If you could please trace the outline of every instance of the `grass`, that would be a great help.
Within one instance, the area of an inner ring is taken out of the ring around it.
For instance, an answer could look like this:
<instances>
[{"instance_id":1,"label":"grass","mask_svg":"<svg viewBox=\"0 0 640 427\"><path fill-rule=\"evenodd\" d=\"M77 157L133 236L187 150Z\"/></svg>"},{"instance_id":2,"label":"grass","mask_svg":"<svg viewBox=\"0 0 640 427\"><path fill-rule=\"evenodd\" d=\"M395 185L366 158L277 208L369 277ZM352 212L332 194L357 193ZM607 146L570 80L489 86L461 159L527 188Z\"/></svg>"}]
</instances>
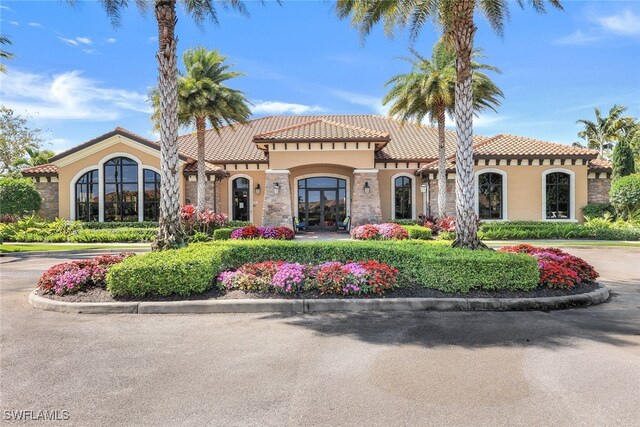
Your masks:
<instances>
[{"instance_id":1,"label":"grass","mask_svg":"<svg viewBox=\"0 0 640 427\"><path fill-rule=\"evenodd\" d=\"M148 244L115 244L71 244L59 243L43 244L37 243L33 244L21 243L4 243L0 245L0 253L40 252L61 251L83 250L102 249L130 249L145 248L151 246Z\"/></svg>"}]
</instances>

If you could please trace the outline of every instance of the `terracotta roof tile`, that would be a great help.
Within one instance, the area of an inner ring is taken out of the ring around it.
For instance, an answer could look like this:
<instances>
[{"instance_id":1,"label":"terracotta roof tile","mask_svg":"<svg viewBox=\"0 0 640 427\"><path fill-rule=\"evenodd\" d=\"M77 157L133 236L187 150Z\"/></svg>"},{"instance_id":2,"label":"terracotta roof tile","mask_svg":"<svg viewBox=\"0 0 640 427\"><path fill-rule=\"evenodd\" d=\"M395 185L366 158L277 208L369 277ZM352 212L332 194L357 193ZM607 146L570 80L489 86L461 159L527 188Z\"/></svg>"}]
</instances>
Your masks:
<instances>
[{"instance_id":1,"label":"terracotta roof tile","mask_svg":"<svg viewBox=\"0 0 640 427\"><path fill-rule=\"evenodd\" d=\"M303 123L255 135L253 139L254 142L291 141L308 141L310 140L319 141L388 141L390 137L389 133L374 130L344 123L332 121L325 119L317 119Z\"/></svg>"},{"instance_id":2,"label":"terracotta roof tile","mask_svg":"<svg viewBox=\"0 0 640 427\"><path fill-rule=\"evenodd\" d=\"M23 176L56 176L58 172L57 166L53 164L43 164L45 165L40 165L23 169L20 171Z\"/></svg>"},{"instance_id":3,"label":"terracotta roof tile","mask_svg":"<svg viewBox=\"0 0 640 427\"><path fill-rule=\"evenodd\" d=\"M506 134L500 134L474 146L474 154L476 158L501 157L528 157L543 158L547 157L566 158L595 158L599 153L594 150L589 150L562 144L543 141L525 137Z\"/></svg>"},{"instance_id":4,"label":"terracotta roof tile","mask_svg":"<svg viewBox=\"0 0 640 427\"><path fill-rule=\"evenodd\" d=\"M219 176L226 176L229 174L221 167L205 161L205 169L207 174L213 174ZM191 162L185 165L184 172L185 174L190 175L197 174L198 168L198 162Z\"/></svg>"},{"instance_id":5,"label":"terracotta roof tile","mask_svg":"<svg viewBox=\"0 0 640 427\"><path fill-rule=\"evenodd\" d=\"M589 171L598 172L612 172L612 163L611 161L598 158L592 160L590 160L588 164L588 169Z\"/></svg>"}]
</instances>

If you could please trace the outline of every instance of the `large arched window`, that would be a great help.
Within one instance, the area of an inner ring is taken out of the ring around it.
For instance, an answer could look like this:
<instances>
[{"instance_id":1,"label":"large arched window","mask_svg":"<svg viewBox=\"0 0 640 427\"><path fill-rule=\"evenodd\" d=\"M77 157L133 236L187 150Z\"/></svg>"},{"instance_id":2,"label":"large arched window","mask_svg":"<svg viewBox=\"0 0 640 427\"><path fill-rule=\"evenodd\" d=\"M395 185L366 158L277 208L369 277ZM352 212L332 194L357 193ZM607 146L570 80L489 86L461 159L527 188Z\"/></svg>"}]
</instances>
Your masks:
<instances>
[{"instance_id":1,"label":"large arched window","mask_svg":"<svg viewBox=\"0 0 640 427\"><path fill-rule=\"evenodd\" d=\"M250 221L250 182L248 178L239 177L232 180L232 220Z\"/></svg>"},{"instance_id":2,"label":"large arched window","mask_svg":"<svg viewBox=\"0 0 640 427\"><path fill-rule=\"evenodd\" d=\"M571 205L571 177L568 173L560 172L552 172L546 174L545 181L545 201L546 219L568 219L572 218Z\"/></svg>"},{"instance_id":3,"label":"large arched window","mask_svg":"<svg viewBox=\"0 0 640 427\"><path fill-rule=\"evenodd\" d=\"M97 169L86 173L77 180L75 186L75 219L82 221L99 221L99 173Z\"/></svg>"},{"instance_id":4,"label":"large arched window","mask_svg":"<svg viewBox=\"0 0 640 427\"><path fill-rule=\"evenodd\" d=\"M480 219L504 219L503 204L503 176L498 173L489 172L487 173L482 173L478 175L478 215Z\"/></svg>"},{"instance_id":5,"label":"large arched window","mask_svg":"<svg viewBox=\"0 0 640 427\"><path fill-rule=\"evenodd\" d=\"M138 221L138 165L135 161L125 157L117 157L104 162L104 221Z\"/></svg>"},{"instance_id":6,"label":"large arched window","mask_svg":"<svg viewBox=\"0 0 640 427\"><path fill-rule=\"evenodd\" d=\"M144 169L143 174L144 185L143 214L143 219L146 221L157 221L159 217L160 187L160 175L155 171L148 169Z\"/></svg>"},{"instance_id":7,"label":"large arched window","mask_svg":"<svg viewBox=\"0 0 640 427\"><path fill-rule=\"evenodd\" d=\"M394 213L393 219L413 219L413 180L411 177L402 175L395 178L394 179L393 191L394 201L393 205Z\"/></svg>"}]
</instances>

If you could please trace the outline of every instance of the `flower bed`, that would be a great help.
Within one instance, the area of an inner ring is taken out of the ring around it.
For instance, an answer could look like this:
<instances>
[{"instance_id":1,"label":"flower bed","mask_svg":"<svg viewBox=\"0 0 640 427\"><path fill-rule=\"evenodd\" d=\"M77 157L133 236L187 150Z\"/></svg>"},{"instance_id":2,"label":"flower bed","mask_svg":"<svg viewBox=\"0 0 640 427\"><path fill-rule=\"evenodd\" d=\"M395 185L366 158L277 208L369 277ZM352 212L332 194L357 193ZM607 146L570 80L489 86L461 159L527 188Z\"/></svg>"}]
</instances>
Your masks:
<instances>
[{"instance_id":1,"label":"flower bed","mask_svg":"<svg viewBox=\"0 0 640 427\"><path fill-rule=\"evenodd\" d=\"M582 283L592 283L599 275L592 266L582 259L567 253L557 248L548 248L536 247L525 244L521 244L516 246L509 246L499 249L504 252L521 253L529 254L537 259L540 272L539 285L551 288L562 288L566 289L571 288Z\"/></svg>"},{"instance_id":2,"label":"flower bed","mask_svg":"<svg viewBox=\"0 0 640 427\"><path fill-rule=\"evenodd\" d=\"M106 287L106 275L110 267L135 254L129 253L123 253L118 255L106 255L97 257L93 259L68 262L55 265L47 270L40 279L37 285L38 289L44 293L52 293L59 295L74 293L92 286L102 287Z\"/></svg>"},{"instance_id":3,"label":"flower bed","mask_svg":"<svg viewBox=\"0 0 640 427\"><path fill-rule=\"evenodd\" d=\"M292 229L283 226L277 227L266 227L246 226L233 230L230 234L229 239L245 240L260 239L285 240L291 240L296 236Z\"/></svg>"},{"instance_id":4,"label":"flower bed","mask_svg":"<svg viewBox=\"0 0 640 427\"><path fill-rule=\"evenodd\" d=\"M367 224L355 227L351 233L352 238L359 240L374 240L378 239L387 240L401 240L408 239L409 235L406 229L399 225L394 223L384 223L382 224Z\"/></svg>"},{"instance_id":5,"label":"flower bed","mask_svg":"<svg viewBox=\"0 0 640 427\"><path fill-rule=\"evenodd\" d=\"M247 291L275 292L286 294L291 294L309 291L320 291L321 295L329 294L342 295L363 295L371 294L380 295L396 287L396 277L398 270L380 262L371 260L345 263L330 261L319 264L304 264L269 260L265 262L245 264L234 270L223 271L217 278L218 288L225 290L237 289Z\"/></svg>"}]
</instances>

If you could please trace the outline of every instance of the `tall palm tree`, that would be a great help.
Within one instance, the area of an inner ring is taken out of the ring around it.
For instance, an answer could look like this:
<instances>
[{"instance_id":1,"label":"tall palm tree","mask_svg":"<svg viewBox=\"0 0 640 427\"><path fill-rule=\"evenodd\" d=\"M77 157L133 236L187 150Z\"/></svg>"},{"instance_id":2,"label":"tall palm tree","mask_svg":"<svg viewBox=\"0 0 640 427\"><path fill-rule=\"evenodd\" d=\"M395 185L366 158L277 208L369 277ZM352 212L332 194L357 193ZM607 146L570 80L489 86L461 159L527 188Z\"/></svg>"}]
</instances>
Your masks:
<instances>
[{"instance_id":1,"label":"tall palm tree","mask_svg":"<svg viewBox=\"0 0 640 427\"><path fill-rule=\"evenodd\" d=\"M411 36L414 41L426 23L434 19L442 26L446 42L456 50L456 68L455 115L457 139L456 164L456 239L452 245L472 249L486 247L477 237L477 216L475 212L474 166L473 157L473 113L472 70L471 60L476 29L474 21L474 13L477 9L485 16L491 26L498 34L502 36L505 21L509 16L509 2L505 0L392 0L381 1L360 0L337 0L336 9L339 17L344 18L350 17L352 25L358 27L362 36L366 36L376 24L382 21L386 32L391 35L399 28L409 27ZM528 0L537 12L545 12L545 0ZM552 6L562 9L560 0L546 0ZM520 6L524 7L525 0L516 0Z\"/></svg>"},{"instance_id":2,"label":"tall palm tree","mask_svg":"<svg viewBox=\"0 0 640 427\"><path fill-rule=\"evenodd\" d=\"M160 128L161 164L161 197L158 235L154 245L154 251L182 246L186 243L179 224L180 201L179 196L179 163L177 139L178 133L177 64L176 52L177 40L175 36L176 21L176 4L178 0L152 0L158 31L158 51L157 55L159 75L158 82L161 115ZM187 11L199 25L208 19L218 24L218 18L216 4L220 4L226 8L230 8L247 15L247 10L242 0L179 0ZM121 11L130 3L126 0L99 0L115 26L119 23ZM149 6L149 0L134 0L140 11L145 11ZM74 5L77 0L67 0Z\"/></svg>"},{"instance_id":3,"label":"tall palm tree","mask_svg":"<svg viewBox=\"0 0 640 427\"><path fill-rule=\"evenodd\" d=\"M4 50L4 48L0 49L0 58L3 59L12 59L14 56L14 54L8 51ZM10 39L8 37L0 35L0 45L11 45L12 43ZM0 73L6 73L6 67L4 64L0 64Z\"/></svg>"},{"instance_id":4,"label":"tall palm tree","mask_svg":"<svg viewBox=\"0 0 640 427\"><path fill-rule=\"evenodd\" d=\"M611 150L615 144L624 134L625 130L629 125L629 118L622 116L627 108L620 105L614 105L609 111L607 116L603 117L599 108L594 107L595 120L581 119L576 122L583 125L584 129L578 133L579 137L585 140L587 148L598 149L600 158L605 157L605 150Z\"/></svg>"},{"instance_id":5,"label":"tall palm tree","mask_svg":"<svg viewBox=\"0 0 640 427\"><path fill-rule=\"evenodd\" d=\"M244 75L244 73L230 70L232 64L225 64L226 56L221 55L218 50L210 51L205 48L202 47L185 51L183 58L186 74L178 79L178 122L180 126L195 126L197 139L197 165L198 169L197 204L197 210L201 212L205 209L206 175L205 154L205 139L206 121L210 123L212 129L219 135L222 127L226 125L232 126L236 123L246 123L251 114L249 103L242 92L227 87L224 83L233 78ZM151 93L154 106L154 118L158 127L157 119L160 115L158 90Z\"/></svg>"},{"instance_id":6,"label":"tall palm tree","mask_svg":"<svg viewBox=\"0 0 640 427\"><path fill-rule=\"evenodd\" d=\"M405 58L412 66L412 72L396 75L387 82L386 86L391 86L390 90L383 100L384 105L393 102L388 115L398 117L401 121L414 120L421 123L427 115L431 123L437 123L439 144L438 157L438 217L446 217L446 166L445 143L445 114L453 115L455 95L456 71L456 53L441 40L433 46L431 59L426 59L411 48L414 58ZM476 112L488 108L493 110L500 105L499 97L504 97L503 93L491 79L479 70L487 70L500 73L499 69L493 66L472 61L473 75L473 105ZM473 57L483 57L480 49L475 49Z\"/></svg>"}]
</instances>

